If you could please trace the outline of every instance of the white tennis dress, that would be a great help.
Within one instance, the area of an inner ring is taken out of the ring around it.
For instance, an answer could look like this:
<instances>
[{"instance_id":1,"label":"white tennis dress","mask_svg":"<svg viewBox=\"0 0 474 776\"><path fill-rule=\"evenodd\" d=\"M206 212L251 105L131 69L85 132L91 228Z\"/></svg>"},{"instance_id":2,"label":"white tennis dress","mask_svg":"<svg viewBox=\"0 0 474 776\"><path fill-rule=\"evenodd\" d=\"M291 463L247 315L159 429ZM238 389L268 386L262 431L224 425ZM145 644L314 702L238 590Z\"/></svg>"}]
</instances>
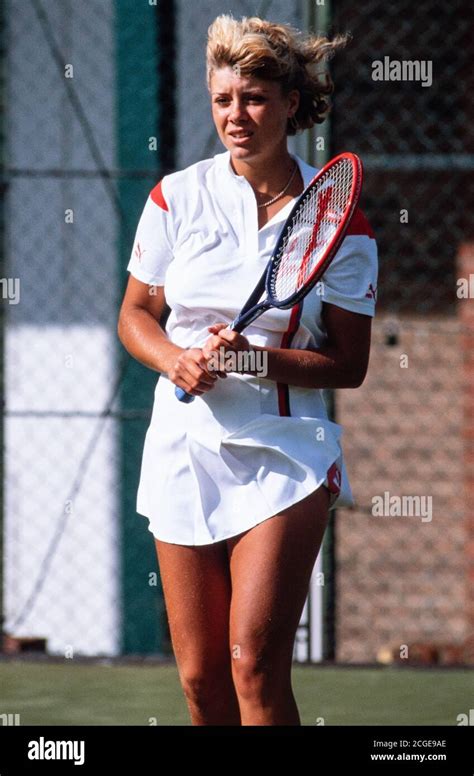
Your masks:
<instances>
[{"instance_id":1,"label":"white tennis dress","mask_svg":"<svg viewBox=\"0 0 474 776\"><path fill-rule=\"evenodd\" d=\"M146 435L137 500L137 512L149 519L149 530L161 541L186 545L206 545L237 535L299 501L325 483L333 495L331 507L353 504L341 447L341 427L328 419L322 391L277 384L263 377L234 373L218 381L212 390L187 405L175 399L175 387L165 375L157 381L152 418ZM256 199L249 182L233 172L228 151L166 176L150 193L139 222L128 270L142 283L163 287L171 312L165 329L171 341L183 347L201 347L210 335L206 327L217 322L232 322L263 272L295 198L259 230ZM374 316L377 278L377 254L372 232L363 214L358 211L339 251L319 285L293 310L269 310L243 332L252 345L317 349L326 338L321 316L323 302L369 316ZM295 156L306 187L317 170Z\"/></svg>"}]
</instances>

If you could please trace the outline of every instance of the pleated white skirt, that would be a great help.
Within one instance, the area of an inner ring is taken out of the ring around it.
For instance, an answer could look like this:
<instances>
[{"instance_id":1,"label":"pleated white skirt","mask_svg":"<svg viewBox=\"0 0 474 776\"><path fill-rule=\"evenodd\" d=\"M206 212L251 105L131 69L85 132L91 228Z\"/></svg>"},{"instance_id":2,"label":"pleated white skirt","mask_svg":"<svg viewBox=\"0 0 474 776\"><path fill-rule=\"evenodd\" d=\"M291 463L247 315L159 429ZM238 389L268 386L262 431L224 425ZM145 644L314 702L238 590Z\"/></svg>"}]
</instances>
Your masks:
<instances>
[{"instance_id":1,"label":"pleated white skirt","mask_svg":"<svg viewBox=\"0 0 474 776\"><path fill-rule=\"evenodd\" d=\"M146 435L137 500L137 512L149 519L149 529L156 538L166 542L187 545L207 545L240 534L303 499L325 483L333 493L331 508L353 504L341 446L342 427L328 419L321 391L290 387L291 417L279 416L278 411L277 388L274 382L246 375L232 374L225 379L220 379L213 390L188 405L178 402L174 393L175 386L165 377L160 377L155 392L153 415Z\"/></svg>"}]
</instances>

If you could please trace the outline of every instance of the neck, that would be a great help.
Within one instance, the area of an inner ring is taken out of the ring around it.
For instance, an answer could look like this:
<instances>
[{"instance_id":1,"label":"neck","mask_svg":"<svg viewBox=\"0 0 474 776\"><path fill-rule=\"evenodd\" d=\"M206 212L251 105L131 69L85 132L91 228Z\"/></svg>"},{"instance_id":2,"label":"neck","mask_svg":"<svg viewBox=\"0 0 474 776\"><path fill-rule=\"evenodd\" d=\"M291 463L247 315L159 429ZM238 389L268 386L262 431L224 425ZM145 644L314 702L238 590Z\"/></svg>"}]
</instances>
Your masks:
<instances>
[{"instance_id":1,"label":"neck","mask_svg":"<svg viewBox=\"0 0 474 776\"><path fill-rule=\"evenodd\" d=\"M231 164L236 174L245 177L253 188L264 194L274 192L283 188L294 168L295 162L286 148L285 151L269 159L261 160L253 159L247 160L235 159L231 158Z\"/></svg>"}]
</instances>

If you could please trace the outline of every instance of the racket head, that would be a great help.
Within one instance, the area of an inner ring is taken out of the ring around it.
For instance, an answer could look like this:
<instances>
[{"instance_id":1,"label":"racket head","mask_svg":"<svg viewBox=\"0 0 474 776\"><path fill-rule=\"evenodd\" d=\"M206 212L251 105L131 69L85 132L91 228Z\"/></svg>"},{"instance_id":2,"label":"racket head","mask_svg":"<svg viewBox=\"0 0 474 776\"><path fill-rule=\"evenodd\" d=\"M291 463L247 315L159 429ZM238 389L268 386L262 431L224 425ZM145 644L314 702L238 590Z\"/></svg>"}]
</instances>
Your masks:
<instances>
[{"instance_id":1,"label":"racket head","mask_svg":"<svg viewBox=\"0 0 474 776\"><path fill-rule=\"evenodd\" d=\"M265 285L268 300L271 305L283 309L290 308L303 298L322 276L339 248L359 201L363 177L362 163L356 154L345 152L333 158L321 169L308 185L293 208L282 230L271 261L268 266Z\"/></svg>"}]
</instances>

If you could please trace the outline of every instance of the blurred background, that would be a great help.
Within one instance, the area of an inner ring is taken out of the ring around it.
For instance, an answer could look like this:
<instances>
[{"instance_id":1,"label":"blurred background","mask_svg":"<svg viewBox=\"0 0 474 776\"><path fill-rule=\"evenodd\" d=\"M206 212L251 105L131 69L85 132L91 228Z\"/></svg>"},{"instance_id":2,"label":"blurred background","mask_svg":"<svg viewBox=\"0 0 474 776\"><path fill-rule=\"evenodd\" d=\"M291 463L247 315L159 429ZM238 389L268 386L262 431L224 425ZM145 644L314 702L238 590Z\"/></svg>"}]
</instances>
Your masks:
<instances>
[{"instance_id":1,"label":"blurred background","mask_svg":"<svg viewBox=\"0 0 474 776\"><path fill-rule=\"evenodd\" d=\"M378 304L369 374L361 389L335 392L328 397L334 419L345 427L344 448L357 507L335 513L317 565L295 646L295 662L364 664L401 662L435 665L468 665L474 662L472 585L474 577L474 144L472 6L467 0L398 2L333 0L235 0L231 3L207 0L5 0L1 7L0 71L1 249L2 446L1 559L0 571L3 653L17 655L32 649L57 657L171 656L169 635L152 535L134 507L143 443L151 411L156 375L129 358L116 337L116 324L135 228L149 192L162 175L223 151L210 120L204 58L207 28L217 14L256 15L329 34L350 31L353 42L329 64L336 88L330 120L290 142L291 150L316 167L343 149L360 154L366 170L362 206L376 233L380 256ZM373 80L373 62L389 60L432 62L432 82ZM374 498L420 496L432 498L432 518L374 515Z\"/></svg>"}]
</instances>

